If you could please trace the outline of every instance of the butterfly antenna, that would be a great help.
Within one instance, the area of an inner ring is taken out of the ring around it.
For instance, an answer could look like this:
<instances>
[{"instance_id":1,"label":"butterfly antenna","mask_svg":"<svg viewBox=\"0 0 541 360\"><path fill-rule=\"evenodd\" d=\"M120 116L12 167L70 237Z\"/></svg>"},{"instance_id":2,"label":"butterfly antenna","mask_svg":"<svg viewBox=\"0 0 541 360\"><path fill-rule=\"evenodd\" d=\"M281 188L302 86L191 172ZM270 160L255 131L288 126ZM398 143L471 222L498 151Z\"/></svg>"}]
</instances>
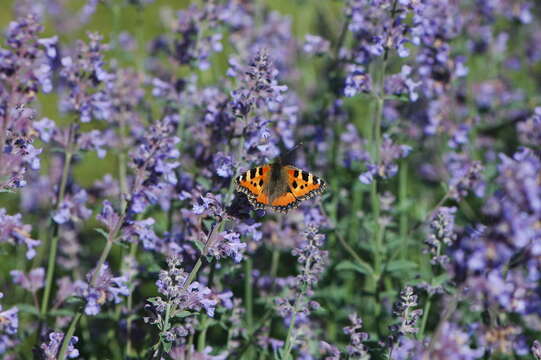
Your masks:
<instances>
[{"instance_id":1,"label":"butterfly antenna","mask_svg":"<svg viewBox=\"0 0 541 360\"><path fill-rule=\"evenodd\" d=\"M285 156L289 155L298 148L305 145L302 143L304 142L300 142L296 144L290 149L286 152Z\"/></svg>"}]
</instances>

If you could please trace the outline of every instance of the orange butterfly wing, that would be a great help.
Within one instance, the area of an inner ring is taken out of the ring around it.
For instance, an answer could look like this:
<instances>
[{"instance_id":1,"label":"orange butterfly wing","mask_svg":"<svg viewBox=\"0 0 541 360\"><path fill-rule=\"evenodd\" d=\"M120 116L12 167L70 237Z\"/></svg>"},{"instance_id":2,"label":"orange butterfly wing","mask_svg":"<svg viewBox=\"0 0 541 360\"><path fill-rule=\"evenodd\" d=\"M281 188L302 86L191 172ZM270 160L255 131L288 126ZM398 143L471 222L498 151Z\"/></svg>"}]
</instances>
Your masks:
<instances>
[{"instance_id":1,"label":"orange butterfly wing","mask_svg":"<svg viewBox=\"0 0 541 360\"><path fill-rule=\"evenodd\" d=\"M235 189L240 192L245 193L253 206L256 207L263 207L270 204L267 196L263 191L264 185L268 182L267 177L269 176L271 167L270 165L263 165L247 171L242 174L235 179Z\"/></svg>"},{"instance_id":2,"label":"orange butterfly wing","mask_svg":"<svg viewBox=\"0 0 541 360\"><path fill-rule=\"evenodd\" d=\"M302 200L308 199L320 194L326 189L327 185L323 180L312 174L291 166L286 166L287 172L287 181L289 190L275 199L270 203L269 198L264 190L268 182L272 165L264 165L252 169L243 173L235 179L235 190L246 194L251 204L256 208L263 208L268 207L275 211L286 213L290 210L296 208Z\"/></svg>"},{"instance_id":3,"label":"orange butterfly wing","mask_svg":"<svg viewBox=\"0 0 541 360\"><path fill-rule=\"evenodd\" d=\"M301 201L307 199L311 198L324 192L327 186L327 184L320 178L310 173L294 167L292 166L287 166L288 176L288 184L291 192L297 200Z\"/></svg>"}]
</instances>

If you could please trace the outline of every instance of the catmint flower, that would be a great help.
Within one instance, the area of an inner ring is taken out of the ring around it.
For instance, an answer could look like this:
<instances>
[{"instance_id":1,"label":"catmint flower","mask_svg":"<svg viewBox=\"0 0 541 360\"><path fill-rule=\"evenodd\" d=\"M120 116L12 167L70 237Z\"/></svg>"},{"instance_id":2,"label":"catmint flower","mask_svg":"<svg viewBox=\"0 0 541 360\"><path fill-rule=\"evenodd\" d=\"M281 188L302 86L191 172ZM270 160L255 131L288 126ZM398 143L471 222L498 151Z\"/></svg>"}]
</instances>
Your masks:
<instances>
[{"instance_id":1,"label":"catmint flower","mask_svg":"<svg viewBox=\"0 0 541 360\"><path fill-rule=\"evenodd\" d=\"M321 56L328 52L330 48L330 42L327 40L319 36L308 34L305 37L305 41L303 47L303 51L308 54Z\"/></svg>"},{"instance_id":2,"label":"catmint flower","mask_svg":"<svg viewBox=\"0 0 541 360\"><path fill-rule=\"evenodd\" d=\"M17 334L19 326L18 309L17 307L13 307L7 310L3 310L2 304L0 307L0 354L6 353L8 349L14 346L18 343L18 338ZM0 292L0 299L3 298L3 293Z\"/></svg>"},{"instance_id":3,"label":"catmint flower","mask_svg":"<svg viewBox=\"0 0 541 360\"><path fill-rule=\"evenodd\" d=\"M103 207L100 213L96 217L96 219L104 224L109 232L113 232L115 230L119 227L120 216L117 213L113 208L112 203L106 200L103 203Z\"/></svg>"},{"instance_id":4,"label":"catmint flower","mask_svg":"<svg viewBox=\"0 0 541 360\"><path fill-rule=\"evenodd\" d=\"M541 360L541 344L538 340L534 340L534 341L531 348L532 355L537 359L535 360Z\"/></svg>"},{"instance_id":5,"label":"catmint flower","mask_svg":"<svg viewBox=\"0 0 541 360\"><path fill-rule=\"evenodd\" d=\"M104 69L103 51L107 48L101 44L102 38L98 33L88 33L89 42L78 41L75 53L71 56L64 56L61 60L62 67L60 74L67 83L70 90L68 97L62 99L63 110L74 111L79 114L81 123L90 122L93 118L105 120L110 117L112 109L111 97L108 92L109 88L107 84L114 80L114 76Z\"/></svg>"},{"instance_id":6,"label":"catmint flower","mask_svg":"<svg viewBox=\"0 0 541 360\"><path fill-rule=\"evenodd\" d=\"M397 95L395 96L406 95L413 102L419 98L419 94L416 92L416 88L420 86L422 82L415 82L411 77L412 71L413 71L411 67L407 65L403 65L401 71L399 74L392 75L386 78L385 83L385 92L390 95Z\"/></svg>"},{"instance_id":7,"label":"catmint flower","mask_svg":"<svg viewBox=\"0 0 541 360\"><path fill-rule=\"evenodd\" d=\"M152 218L147 218L147 219L135 221L129 221L123 226L122 233L122 239L129 242L132 242L139 238L144 248L148 250L157 250L160 240L158 236L154 233L153 227L156 221Z\"/></svg>"},{"instance_id":8,"label":"catmint flower","mask_svg":"<svg viewBox=\"0 0 541 360\"><path fill-rule=\"evenodd\" d=\"M428 237L425 241L427 247L426 251L432 255L431 263L434 265L438 264L443 267L450 262L447 255L443 254L444 246L450 246L456 239L456 235L454 228L456 208L454 207L439 207L430 222L430 233Z\"/></svg>"},{"instance_id":9,"label":"catmint flower","mask_svg":"<svg viewBox=\"0 0 541 360\"><path fill-rule=\"evenodd\" d=\"M398 166L395 161L408 156L411 150L411 147L407 145L396 145L388 135L384 135L383 141L381 146L380 155L380 163L376 164L372 162L368 162L366 166L367 170L358 177L360 181L365 184L369 184L373 181L374 177L380 177L384 179L387 179L395 176L398 171Z\"/></svg>"},{"instance_id":10,"label":"catmint flower","mask_svg":"<svg viewBox=\"0 0 541 360\"><path fill-rule=\"evenodd\" d=\"M131 161L130 166L135 169L136 173L129 208L133 213L140 213L146 209L150 204L154 204L158 201L160 194L168 189L167 185L177 185L177 176L174 170L181 164L177 161L180 155L177 145L181 140L175 135L176 125L168 119L164 119L164 121L154 123L144 134L135 150L130 153Z\"/></svg>"},{"instance_id":11,"label":"catmint flower","mask_svg":"<svg viewBox=\"0 0 541 360\"><path fill-rule=\"evenodd\" d=\"M368 333L361 331L363 325L362 320L356 313L352 313L348 317L352 325L343 328L344 333L349 336L349 343L347 347L348 355L356 359L363 360L367 360L370 358L367 349L363 344L363 342L367 341L369 337Z\"/></svg>"},{"instance_id":12,"label":"catmint flower","mask_svg":"<svg viewBox=\"0 0 541 360\"><path fill-rule=\"evenodd\" d=\"M432 349L428 349L416 355L421 359L424 357L431 359L440 360L450 359L451 358L459 360L473 360L482 358L485 352L484 347L472 348L471 343L472 336L469 334L461 330L456 324L445 322L442 326L439 336L434 342Z\"/></svg>"},{"instance_id":13,"label":"catmint flower","mask_svg":"<svg viewBox=\"0 0 541 360\"><path fill-rule=\"evenodd\" d=\"M372 82L370 74L366 73L362 66L350 66L348 69L348 73L345 84L344 93L345 97L352 97L358 94L363 93L370 93L372 90Z\"/></svg>"},{"instance_id":14,"label":"catmint flower","mask_svg":"<svg viewBox=\"0 0 541 360\"><path fill-rule=\"evenodd\" d=\"M450 177L448 182L449 190L449 197L456 200L459 200L467 196L470 191L474 193L478 197L482 197L485 189L485 184L482 177L483 165L478 161L472 161L466 154L456 153L453 152L446 155L444 161Z\"/></svg>"},{"instance_id":15,"label":"catmint flower","mask_svg":"<svg viewBox=\"0 0 541 360\"><path fill-rule=\"evenodd\" d=\"M86 191L83 189L81 189L74 194L67 194L61 204L59 204L58 210L54 212L53 219L57 224L63 224L69 221L73 221L75 222L87 219L92 215L92 211L85 206L88 200L88 196Z\"/></svg>"},{"instance_id":16,"label":"catmint flower","mask_svg":"<svg viewBox=\"0 0 541 360\"><path fill-rule=\"evenodd\" d=\"M85 310L85 314L90 315L96 315L101 311L101 307L108 302L111 302L117 304L122 301L121 296L128 296L130 293L126 283L127 279L123 276L115 277L114 278L107 264L103 264L94 284L89 283L94 275L94 270L87 275L87 282L79 281L76 282L76 291L77 295L82 297L86 301Z\"/></svg>"},{"instance_id":17,"label":"catmint flower","mask_svg":"<svg viewBox=\"0 0 541 360\"><path fill-rule=\"evenodd\" d=\"M32 270L27 274L23 273L22 271L16 270L12 270L10 273L13 279L14 283L20 286L24 289L29 291L33 293L40 289L44 286L44 278L45 272L44 268L40 267Z\"/></svg>"},{"instance_id":18,"label":"catmint flower","mask_svg":"<svg viewBox=\"0 0 541 360\"><path fill-rule=\"evenodd\" d=\"M11 216L6 214L6 209L0 208L0 242L6 242L14 244L24 245L27 247L26 258L30 260L35 256L36 252L34 248L40 244L39 240L32 239L30 233L32 227L21 222L22 215L18 214Z\"/></svg>"},{"instance_id":19,"label":"catmint flower","mask_svg":"<svg viewBox=\"0 0 541 360\"><path fill-rule=\"evenodd\" d=\"M233 176L234 174L233 161L231 157L219 151L214 157L214 166L217 174L221 177L228 178Z\"/></svg>"},{"instance_id":20,"label":"catmint flower","mask_svg":"<svg viewBox=\"0 0 541 360\"><path fill-rule=\"evenodd\" d=\"M331 344L324 341L320 341L319 346L320 344L320 354L324 356L323 359L326 360L340 360L340 353L339 349L335 346Z\"/></svg>"},{"instance_id":21,"label":"catmint flower","mask_svg":"<svg viewBox=\"0 0 541 360\"><path fill-rule=\"evenodd\" d=\"M159 293L165 296L167 302L176 305L177 311L188 310L200 311L203 307L209 316L213 316L217 301L213 299L211 290L196 281L188 285L186 283L188 275L180 266L182 263L182 259L178 257L173 257L168 259L168 270L161 270L156 284ZM158 312L164 312L166 304L164 300L157 300L155 304Z\"/></svg>"},{"instance_id":22,"label":"catmint flower","mask_svg":"<svg viewBox=\"0 0 541 360\"><path fill-rule=\"evenodd\" d=\"M541 144L541 106L534 109L534 114L525 121L521 122L517 124L517 129L520 142L525 145L538 146Z\"/></svg>"},{"instance_id":23,"label":"catmint flower","mask_svg":"<svg viewBox=\"0 0 541 360\"><path fill-rule=\"evenodd\" d=\"M33 125L34 129L38 131L41 140L46 143L50 142L50 141L53 137L54 132L56 128L56 125L54 121L48 118L44 118L39 121L37 121L33 122Z\"/></svg>"},{"instance_id":24,"label":"catmint flower","mask_svg":"<svg viewBox=\"0 0 541 360\"><path fill-rule=\"evenodd\" d=\"M247 245L240 241L240 234L233 232L227 231L223 231L209 238L209 240L211 243L207 245L207 250L210 255L215 257L218 259L225 257L231 257L234 261L238 263L242 260L244 250Z\"/></svg>"},{"instance_id":25,"label":"catmint flower","mask_svg":"<svg viewBox=\"0 0 541 360\"><path fill-rule=\"evenodd\" d=\"M282 93L287 90L287 86L278 84L278 71L272 62L266 50L261 50L256 54L245 73L242 80L242 86L231 93L233 99L232 104L235 115L246 117L253 107L258 107L266 106L271 112L284 100Z\"/></svg>"},{"instance_id":26,"label":"catmint flower","mask_svg":"<svg viewBox=\"0 0 541 360\"><path fill-rule=\"evenodd\" d=\"M41 349L45 359L48 360L58 360L58 353L60 350L65 334L61 332L51 332L49 335L49 343L41 343ZM66 354L67 358L75 358L79 357L79 351L74 347L78 341L78 337L73 336L70 340Z\"/></svg>"},{"instance_id":27,"label":"catmint flower","mask_svg":"<svg viewBox=\"0 0 541 360\"><path fill-rule=\"evenodd\" d=\"M402 336L412 335L417 333L417 322L423 311L420 309L414 309L418 306L417 299L417 295L415 295L412 287L408 286L402 290L400 294L400 298L393 306L393 316L398 319L399 323L391 326L390 329L392 333L392 337L396 339Z\"/></svg>"}]
</instances>

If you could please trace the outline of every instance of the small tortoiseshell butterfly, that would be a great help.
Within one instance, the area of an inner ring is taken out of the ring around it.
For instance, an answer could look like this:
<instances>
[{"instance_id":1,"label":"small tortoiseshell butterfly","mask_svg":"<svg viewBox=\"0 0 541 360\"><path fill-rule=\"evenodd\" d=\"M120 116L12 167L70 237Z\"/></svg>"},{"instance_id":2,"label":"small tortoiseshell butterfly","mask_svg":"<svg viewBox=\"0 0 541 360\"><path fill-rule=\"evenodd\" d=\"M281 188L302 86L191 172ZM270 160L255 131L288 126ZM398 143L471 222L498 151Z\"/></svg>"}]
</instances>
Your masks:
<instances>
[{"instance_id":1,"label":"small tortoiseshell butterfly","mask_svg":"<svg viewBox=\"0 0 541 360\"><path fill-rule=\"evenodd\" d=\"M323 180L312 174L290 165L282 165L281 161L257 167L243 173L235 179L235 187L238 192L245 193L253 207L258 208L267 208L277 212L286 213L290 210L296 208L302 200L308 199L320 194L326 189L327 185Z\"/></svg>"}]
</instances>

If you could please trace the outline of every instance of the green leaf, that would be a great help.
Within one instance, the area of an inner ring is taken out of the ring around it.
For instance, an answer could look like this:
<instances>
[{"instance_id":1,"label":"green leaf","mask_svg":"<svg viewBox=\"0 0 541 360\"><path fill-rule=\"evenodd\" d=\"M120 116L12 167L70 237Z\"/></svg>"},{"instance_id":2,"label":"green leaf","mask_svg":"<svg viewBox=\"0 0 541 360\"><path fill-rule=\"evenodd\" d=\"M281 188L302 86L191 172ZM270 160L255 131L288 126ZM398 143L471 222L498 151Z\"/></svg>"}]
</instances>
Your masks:
<instances>
[{"instance_id":1,"label":"green leaf","mask_svg":"<svg viewBox=\"0 0 541 360\"><path fill-rule=\"evenodd\" d=\"M61 317L72 316L76 313L74 311L67 309L56 309L58 310L53 310L48 313L53 317Z\"/></svg>"},{"instance_id":2,"label":"green leaf","mask_svg":"<svg viewBox=\"0 0 541 360\"><path fill-rule=\"evenodd\" d=\"M184 318L189 316L193 314L192 313L188 311L183 310L185 311L180 311L175 314L174 316L178 318Z\"/></svg>"},{"instance_id":3,"label":"green leaf","mask_svg":"<svg viewBox=\"0 0 541 360\"><path fill-rule=\"evenodd\" d=\"M169 353L172 347L172 343L170 342L168 342L164 340L162 340L162 343L165 353Z\"/></svg>"},{"instance_id":4,"label":"green leaf","mask_svg":"<svg viewBox=\"0 0 541 360\"><path fill-rule=\"evenodd\" d=\"M27 304L20 304L16 305L19 311L22 312L31 314L35 315L39 315L39 311L35 306Z\"/></svg>"},{"instance_id":5,"label":"green leaf","mask_svg":"<svg viewBox=\"0 0 541 360\"><path fill-rule=\"evenodd\" d=\"M371 275L373 274L373 270L370 266L366 264L360 264L351 262L353 261L346 260L341 262L335 268L339 271L347 270L352 271L356 271L362 274L367 275Z\"/></svg>"},{"instance_id":6,"label":"green leaf","mask_svg":"<svg viewBox=\"0 0 541 360\"><path fill-rule=\"evenodd\" d=\"M397 272L416 269L419 266L415 263L407 260L396 260L389 263L388 264L386 268L387 272Z\"/></svg>"},{"instance_id":7,"label":"green leaf","mask_svg":"<svg viewBox=\"0 0 541 360\"><path fill-rule=\"evenodd\" d=\"M102 235L107 240L109 236L109 235L104 229L100 228L95 228L94 230Z\"/></svg>"}]
</instances>

